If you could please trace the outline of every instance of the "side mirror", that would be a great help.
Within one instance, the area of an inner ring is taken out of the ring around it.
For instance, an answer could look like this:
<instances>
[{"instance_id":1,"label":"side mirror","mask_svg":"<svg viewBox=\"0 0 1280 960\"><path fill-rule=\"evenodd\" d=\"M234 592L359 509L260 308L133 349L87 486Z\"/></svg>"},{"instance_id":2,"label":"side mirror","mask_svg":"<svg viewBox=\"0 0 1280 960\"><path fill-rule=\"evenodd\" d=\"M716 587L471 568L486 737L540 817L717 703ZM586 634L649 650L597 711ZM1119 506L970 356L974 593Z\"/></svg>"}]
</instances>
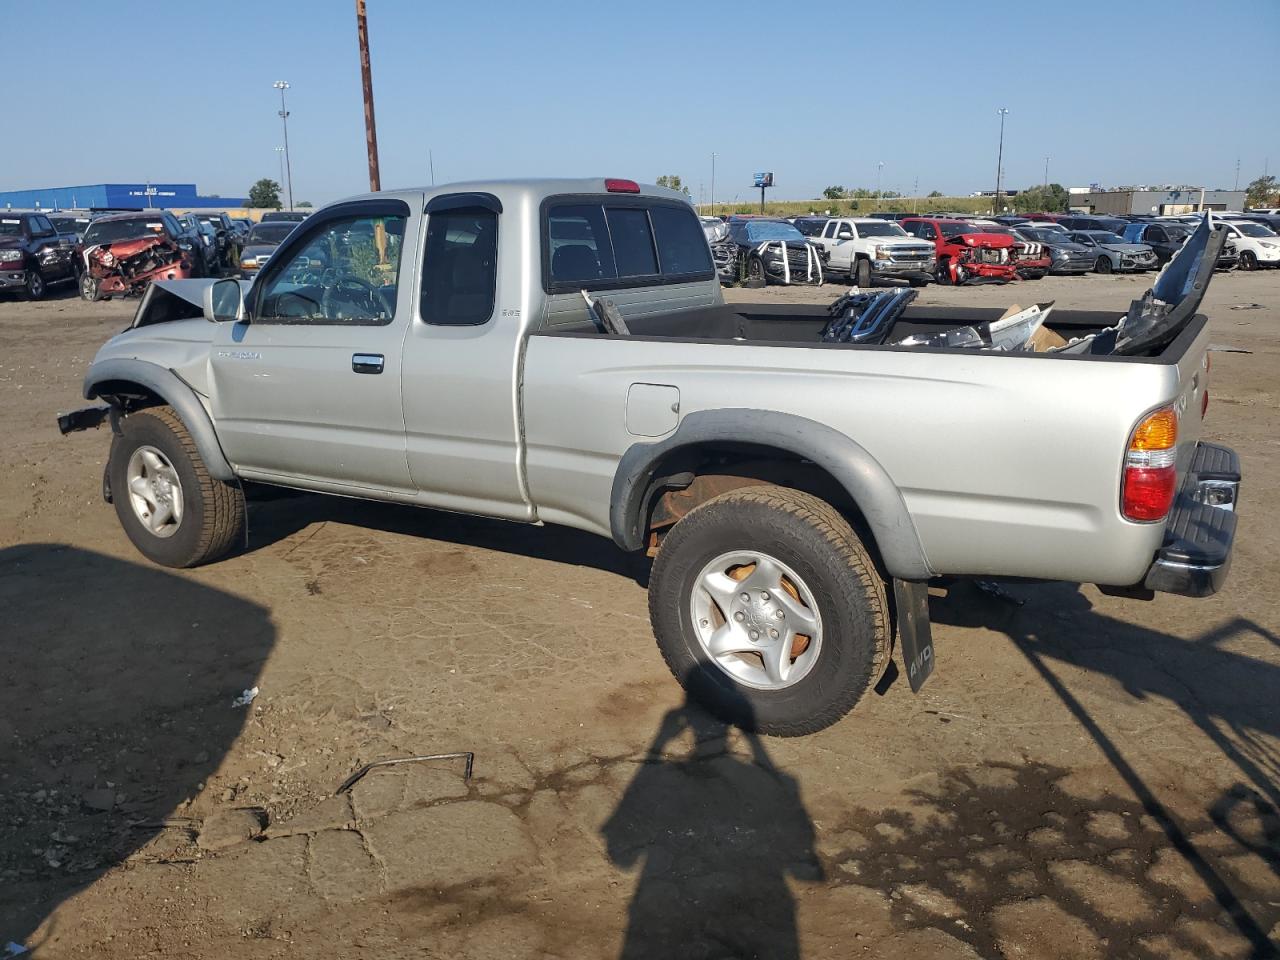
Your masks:
<instances>
[{"instance_id":1,"label":"side mirror","mask_svg":"<svg viewBox=\"0 0 1280 960\"><path fill-rule=\"evenodd\" d=\"M240 321L243 317L243 292L238 280L229 278L216 281L204 289L202 300L203 312L206 319L212 322Z\"/></svg>"}]
</instances>

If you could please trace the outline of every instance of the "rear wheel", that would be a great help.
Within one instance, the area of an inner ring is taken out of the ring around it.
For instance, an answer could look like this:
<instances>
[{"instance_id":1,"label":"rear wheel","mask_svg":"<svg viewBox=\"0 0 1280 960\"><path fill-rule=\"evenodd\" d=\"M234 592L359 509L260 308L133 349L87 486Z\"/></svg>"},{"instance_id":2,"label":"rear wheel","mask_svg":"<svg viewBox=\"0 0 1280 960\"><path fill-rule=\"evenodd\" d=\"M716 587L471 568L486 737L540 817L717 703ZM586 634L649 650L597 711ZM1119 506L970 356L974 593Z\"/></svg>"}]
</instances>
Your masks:
<instances>
[{"instance_id":1,"label":"rear wheel","mask_svg":"<svg viewBox=\"0 0 1280 960\"><path fill-rule=\"evenodd\" d=\"M42 275L38 269L32 269L28 271L25 287L25 291L27 299L34 301L43 299L47 291L47 285Z\"/></svg>"},{"instance_id":2,"label":"rear wheel","mask_svg":"<svg viewBox=\"0 0 1280 960\"><path fill-rule=\"evenodd\" d=\"M119 419L120 436L113 438L107 471L112 498L119 521L132 542L149 560L168 567L193 567L222 558L243 541L246 524L244 495L239 488L211 478L187 429L172 407L151 407Z\"/></svg>"},{"instance_id":3,"label":"rear wheel","mask_svg":"<svg viewBox=\"0 0 1280 960\"><path fill-rule=\"evenodd\" d=\"M865 258L859 258L854 263L852 271L853 282L860 288L870 288L872 284L871 273L869 261Z\"/></svg>"},{"instance_id":4,"label":"rear wheel","mask_svg":"<svg viewBox=\"0 0 1280 960\"><path fill-rule=\"evenodd\" d=\"M651 622L664 659L691 697L727 721L748 729L781 736L804 735L834 724L856 704L881 671L889 654L889 614L884 584L865 548L844 518L829 504L807 493L769 484L731 491L702 504L677 523L662 543L653 567L649 596Z\"/></svg>"},{"instance_id":5,"label":"rear wheel","mask_svg":"<svg viewBox=\"0 0 1280 960\"><path fill-rule=\"evenodd\" d=\"M1109 274L1113 272L1111 260L1105 256L1100 256L1095 264L1095 271L1101 274Z\"/></svg>"},{"instance_id":6,"label":"rear wheel","mask_svg":"<svg viewBox=\"0 0 1280 960\"><path fill-rule=\"evenodd\" d=\"M1250 271L1258 269L1258 263L1256 255L1251 251L1244 251L1240 254L1239 265L1241 269Z\"/></svg>"}]
</instances>

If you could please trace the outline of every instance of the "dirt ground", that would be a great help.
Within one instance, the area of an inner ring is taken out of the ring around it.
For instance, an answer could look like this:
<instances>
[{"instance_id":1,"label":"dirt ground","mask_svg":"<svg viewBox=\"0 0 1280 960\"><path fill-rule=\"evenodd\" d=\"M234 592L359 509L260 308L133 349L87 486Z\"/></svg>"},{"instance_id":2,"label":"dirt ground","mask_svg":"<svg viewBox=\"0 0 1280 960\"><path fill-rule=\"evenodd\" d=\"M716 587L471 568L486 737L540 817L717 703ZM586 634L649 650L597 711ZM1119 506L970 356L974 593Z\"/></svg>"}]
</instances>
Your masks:
<instances>
[{"instance_id":1,"label":"dirt ground","mask_svg":"<svg viewBox=\"0 0 1280 960\"><path fill-rule=\"evenodd\" d=\"M1225 592L1206 600L1121 601L1077 585L1011 585L1019 605L961 586L931 599L939 670L918 697L899 679L828 731L801 740L758 740L724 728L684 703L649 634L643 566L590 535L311 496L252 504L249 549L224 563L185 573L150 566L133 551L100 493L106 431L59 437L54 414L78 406L80 378L98 346L127 322L133 302L84 304L67 292L40 304L0 301L0 888L0 947L13 940L44 958L404 957L427 958L1189 958L1275 956L1280 926L1280 525L1267 506L1280 500L1280 273L1219 275L1206 300L1217 345L1247 352L1215 352L1206 436L1236 447L1246 470L1234 566ZM1003 287L926 289L922 303L1002 304L1048 300L1121 312L1146 285L1135 278L1085 276ZM338 796L342 780L371 759L474 750L474 778L455 760L378 769ZM729 292L731 299L830 300L843 286ZM257 686L252 705L232 701Z\"/></svg>"}]
</instances>

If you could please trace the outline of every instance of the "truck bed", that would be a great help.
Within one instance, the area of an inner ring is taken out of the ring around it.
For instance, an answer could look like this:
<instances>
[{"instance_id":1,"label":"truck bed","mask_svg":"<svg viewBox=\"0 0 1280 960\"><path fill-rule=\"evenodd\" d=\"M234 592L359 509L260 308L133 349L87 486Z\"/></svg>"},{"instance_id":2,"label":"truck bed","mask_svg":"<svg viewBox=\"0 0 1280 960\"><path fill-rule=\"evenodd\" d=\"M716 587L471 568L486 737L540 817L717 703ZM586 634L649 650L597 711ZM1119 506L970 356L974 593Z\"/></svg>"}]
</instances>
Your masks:
<instances>
[{"instance_id":1,"label":"truck bed","mask_svg":"<svg viewBox=\"0 0 1280 960\"><path fill-rule=\"evenodd\" d=\"M1000 308L967 308L927 306L910 306L892 327L888 342L882 345L822 343L820 334L830 318L825 304L737 303L627 318L632 338L717 343L750 343L756 345L830 349L885 350L938 353L974 352L967 349L896 346L897 342L913 335L934 333L999 319L1003 312ZM1094 334L1119 322L1123 311L1060 310L1055 308L1045 326L1067 340ZM1176 363L1207 322L1203 315L1197 315L1171 344L1152 357L1016 353L1008 356L1033 356L1067 360ZM589 322L557 326L543 335L564 336L609 337Z\"/></svg>"}]
</instances>

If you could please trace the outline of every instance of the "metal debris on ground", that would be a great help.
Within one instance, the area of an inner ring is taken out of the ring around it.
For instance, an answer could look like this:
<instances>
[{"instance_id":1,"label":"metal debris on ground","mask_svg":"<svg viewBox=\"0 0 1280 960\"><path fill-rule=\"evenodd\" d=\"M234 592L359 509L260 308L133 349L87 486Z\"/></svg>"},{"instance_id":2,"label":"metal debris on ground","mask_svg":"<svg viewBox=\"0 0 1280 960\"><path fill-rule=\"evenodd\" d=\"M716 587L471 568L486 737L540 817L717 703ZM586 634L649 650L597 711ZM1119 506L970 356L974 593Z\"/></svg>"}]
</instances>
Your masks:
<instances>
[{"instance_id":1,"label":"metal debris on ground","mask_svg":"<svg viewBox=\"0 0 1280 960\"><path fill-rule=\"evenodd\" d=\"M233 700L231 706L234 708L245 707L253 703L259 693L259 688L255 686L243 691L241 695Z\"/></svg>"},{"instance_id":2,"label":"metal debris on ground","mask_svg":"<svg viewBox=\"0 0 1280 960\"><path fill-rule=\"evenodd\" d=\"M1017 597L1009 592L998 582L990 580L975 580L974 584L977 590L991 597L1009 605L1021 607L1027 603L1025 599Z\"/></svg>"},{"instance_id":3,"label":"metal debris on ground","mask_svg":"<svg viewBox=\"0 0 1280 960\"><path fill-rule=\"evenodd\" d=\"M1258 303L1251 302L1249 303L1244 303L1231 306L1230 309L1235 310L1246 310L1263 309L1263 305Z\"/></svg>"},{"instance_id":4,"label":"metal debris on ground","mask_svg":"<svg viewBox=\"0 0 1280 960\"><path fill-rule=\"evenodd\" d=\"M469 782L472 775L474 756L474 752L455 752L448 753L407 757L376 761L364 765L348 777L335 791L335 795L339 795L347 791L368 773L375 768L417 762L453 759L465 759L464 782Z\"/></svg>"},{"instance_id":5,"label":"metal debris on ground","mask_svg":"<svg viewBox=\"0 0 1280 960\"><path fill-rule=\"evenodd\" d=\"M1227 345L1217 344L1211 344L1207 347L1208 352L1233 353L1246 354L1252 354L1253 351L1243 348L1235 347Z\"/></svg>"}]
</instances>

